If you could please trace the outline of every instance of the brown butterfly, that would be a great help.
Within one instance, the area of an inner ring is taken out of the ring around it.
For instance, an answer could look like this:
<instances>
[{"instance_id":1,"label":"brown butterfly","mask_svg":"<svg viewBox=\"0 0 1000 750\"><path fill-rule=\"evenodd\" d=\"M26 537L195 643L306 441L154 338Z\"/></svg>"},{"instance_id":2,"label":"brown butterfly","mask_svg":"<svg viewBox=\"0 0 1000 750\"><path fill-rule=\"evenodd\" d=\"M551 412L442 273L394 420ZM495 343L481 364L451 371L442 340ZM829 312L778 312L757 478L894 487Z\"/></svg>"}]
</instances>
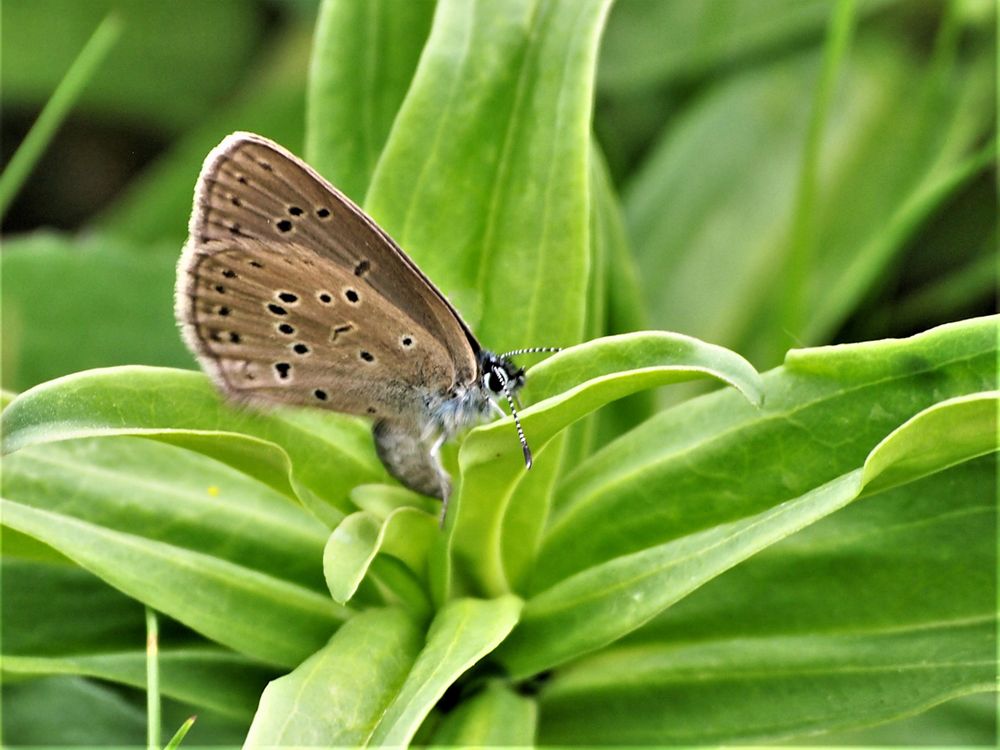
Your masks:
<instances>
[{"instance_id":1,"label":"brown butterfly","mask_svg":"<svg viewBox=\"0 0 1000 750\"><path fill-rule=\"evenodd\" d=\"M509 359L517 354L558 351L546 346L496 355L483 348L453 306L402 250L371 218L300 159L267 138L248 133L233 133L207 156L197 183L188 239L179 263L176 290L176 316L188 345L224 395L244 403L308 405L373 418L376 451L389 472L410 489L445 500L445 511L451 483L437 456L443 442L461 430L485 420L491 413L504 414L495 400L503 396L511 409L528 469L532 459L515 407L515 395L524 383L524 371Z\"/></svg>"}]
</instances>

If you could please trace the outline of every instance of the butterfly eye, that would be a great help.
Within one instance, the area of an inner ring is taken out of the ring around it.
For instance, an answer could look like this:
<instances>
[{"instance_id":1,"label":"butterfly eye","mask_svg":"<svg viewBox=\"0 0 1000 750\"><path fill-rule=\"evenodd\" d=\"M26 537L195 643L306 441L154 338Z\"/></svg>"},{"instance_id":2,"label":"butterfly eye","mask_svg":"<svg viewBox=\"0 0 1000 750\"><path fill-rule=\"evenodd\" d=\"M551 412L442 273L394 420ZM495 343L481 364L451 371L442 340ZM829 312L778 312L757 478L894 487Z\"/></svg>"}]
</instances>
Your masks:
<instances>
[{"instance_id":1,"label":"butterfly eye","mask_svg":"<svg viewBox=\"0 0 1000 750\"><path fill-rule=\"evenodd\" d=\"M503 383L496 369L492 369L487 376L486 381L487 387L493 392L498 393L503 390Z\"/></svg>"}]
</instances>

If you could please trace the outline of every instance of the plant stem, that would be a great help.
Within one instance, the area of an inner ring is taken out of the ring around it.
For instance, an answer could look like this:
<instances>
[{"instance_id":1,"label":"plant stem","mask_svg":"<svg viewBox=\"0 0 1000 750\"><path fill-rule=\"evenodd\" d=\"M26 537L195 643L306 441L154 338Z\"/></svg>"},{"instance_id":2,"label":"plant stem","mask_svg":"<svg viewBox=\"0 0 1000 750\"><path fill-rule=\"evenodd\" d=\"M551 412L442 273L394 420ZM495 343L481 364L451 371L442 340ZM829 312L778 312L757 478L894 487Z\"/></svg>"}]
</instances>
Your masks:
<instances>
[{"instance_id":1,"label":"plant stem","mask_svg":"<svg viewBox=\"0 0 1000 750\"><path fill-rule=\"evenodd\" d=\"M145 615L147 632L146 653L147 679L147 742L148 750L158 750L160 746L160 707L158 657L158 622L154 611L146 606Z\"/></svg>"},{"instance_id":2,"label":"plant stem","mask_svg":"<svg viewBox=\"0 0 1000 750\"><path fill-rule=\"evenodd\" d=\"M798 340L806 326L808 298L816 244L815 232L819 161L828 112L851 40L856 18L857 0L838 0L830 20L825 44L823 64L805 140L789 246L786 261L782 325L787 334Z\"/></svg>"},{"instance_id":3,"label":"plant stem","mask_svg":"<svg viewBox=\"0 0 1000 750\"><path fill-rule=\"evenodd\" d=\"M66 116L120 35L121 23L116 13L109 13L94 32L71 66L13 156L0 177L0 219L4 214L40 158Z\"/></svg>"}]
</instances>

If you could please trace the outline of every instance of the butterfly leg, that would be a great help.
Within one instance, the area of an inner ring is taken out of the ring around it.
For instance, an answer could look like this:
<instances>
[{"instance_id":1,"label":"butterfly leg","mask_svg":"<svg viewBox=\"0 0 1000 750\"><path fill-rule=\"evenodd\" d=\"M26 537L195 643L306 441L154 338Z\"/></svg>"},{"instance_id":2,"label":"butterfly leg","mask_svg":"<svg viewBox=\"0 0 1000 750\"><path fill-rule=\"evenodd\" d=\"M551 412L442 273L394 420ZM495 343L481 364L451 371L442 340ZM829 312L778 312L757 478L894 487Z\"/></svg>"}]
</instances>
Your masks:
<instances>
[{"instance_id":1,"label":"butterfly leg","mask_svg":"<svg viewBox=\"0 0 1000 750\"><path fill-rule=\"evenodd\" d=\"M446 500L451 490L450 478L441 465L438 454L443 437L429 447L427 441L423 439L420 430L412 426L381 419L374 425L373 430L377 454L391 475L409 488L420 493Z\"/></svg>"}]
</instances>

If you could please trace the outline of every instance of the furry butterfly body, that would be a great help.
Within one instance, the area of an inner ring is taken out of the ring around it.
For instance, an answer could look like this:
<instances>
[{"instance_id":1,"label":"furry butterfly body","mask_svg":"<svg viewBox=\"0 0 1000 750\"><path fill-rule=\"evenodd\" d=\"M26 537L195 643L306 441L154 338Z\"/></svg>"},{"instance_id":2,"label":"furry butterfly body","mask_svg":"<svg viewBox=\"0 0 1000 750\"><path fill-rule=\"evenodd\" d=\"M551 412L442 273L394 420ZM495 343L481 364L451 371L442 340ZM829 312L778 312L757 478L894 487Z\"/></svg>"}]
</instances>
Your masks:
<instances>
[{"instance_id":1,"label":"furry butterfly body","mask_svg":"<svg viewBox=\"0 0 1000 750\"><path fill-rule=\"evenodd\" d=\"M234 133L207 156L198 181L188 239L178 265L176 315L188 345L224 395L243 403L307 405L373 418L377 452L391 474L415 491L447 499L451 484L436 455L443 440L501 410L494 399L504 397L514 411L514 396L524 381L524 373L506 356L485 351L453 306L385 232L359 208L302 161L277 144L251 133ZM517 428L529 469L531 456L518 421Z\"/></svg>"}]
</instances>

